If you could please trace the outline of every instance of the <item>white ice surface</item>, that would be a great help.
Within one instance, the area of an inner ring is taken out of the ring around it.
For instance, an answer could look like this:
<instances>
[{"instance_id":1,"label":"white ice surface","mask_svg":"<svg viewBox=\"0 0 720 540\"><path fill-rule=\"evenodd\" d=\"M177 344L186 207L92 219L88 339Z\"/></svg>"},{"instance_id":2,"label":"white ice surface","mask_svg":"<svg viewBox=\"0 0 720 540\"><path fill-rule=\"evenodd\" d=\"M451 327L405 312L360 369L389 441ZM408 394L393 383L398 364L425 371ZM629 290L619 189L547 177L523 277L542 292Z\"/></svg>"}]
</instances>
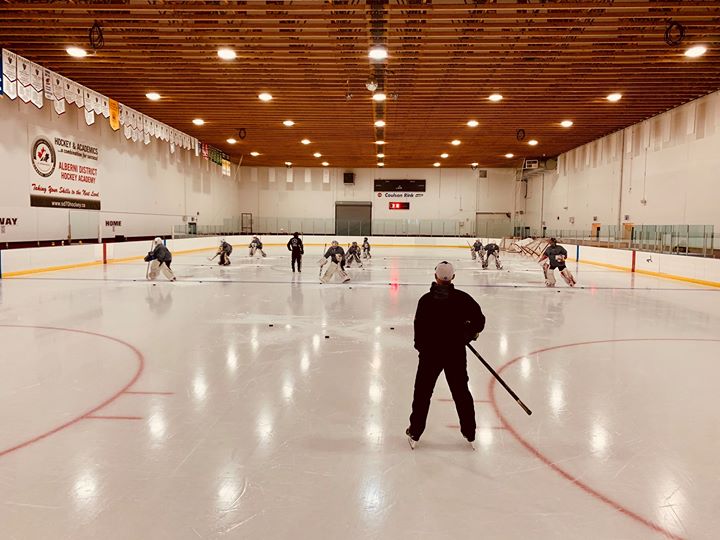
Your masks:
<instances>
[{"instance_id":1,"label":"white ice surface","mask_svg":"<svg viewBox=\"0 0 720 540\"><path fill-rule=\"evenodd\" d=\"M232 267L220 268L208 262L204 253L176 257L173 266L179 282L146 283L144 262L66 270L0 281L0 539L451 539L551 539L718 538L720 531L720 424L715 404L720 370L720 290L572 263L580 288L544 289L539 265L519 256L504 255L505 271L480 270L464 250L376 249L367 270L352 269L350 285L317 283L319 249L307 250L305 272L293 278L286 251L272 248L267 259L249 260L243 250L234 252ZM477 298L489 320L476 348L497 368L519 357L501 373L535 414L528 418L474 357L467 357L479 428L476 453L463 441L445 380L438 381L426 432L414 452L405 440L417 356L412 347L412 321L417 299L428 289L434 265L445 258L457 264L457 285Z\"/></svg>"}]
</instances>

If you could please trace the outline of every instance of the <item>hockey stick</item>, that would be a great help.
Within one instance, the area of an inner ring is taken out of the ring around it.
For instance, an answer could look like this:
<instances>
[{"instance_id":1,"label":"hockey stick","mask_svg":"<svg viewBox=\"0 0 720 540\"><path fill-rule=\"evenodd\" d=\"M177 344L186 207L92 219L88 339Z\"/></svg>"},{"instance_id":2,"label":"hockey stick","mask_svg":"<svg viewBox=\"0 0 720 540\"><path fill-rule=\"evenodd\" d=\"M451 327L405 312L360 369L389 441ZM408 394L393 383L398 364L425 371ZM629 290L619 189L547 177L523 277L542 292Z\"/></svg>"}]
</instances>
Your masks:
<instances>
[{"instance_id":1,"label":"hockey stick","mask_svg":"<svg viewBox=\"0 0 720 540\"><path fill-rule=\"evenodd\" d=\"M151 262L149 260L146 268L146 280L147 280L151 279L149 278ZM151 253L154 249L154 241L152 241L151 244Z\"/></svg>"},{"instance_id":2,"label":"hockey stick","mask_svg":"<svg viewBox=\"0 0 720 540\"><path fill-rule=\"evenodd\" d=\"M216 253L212 258L208 258L208 261L213 261L219 254L220 256L220 252Z\"/></svg>"},{"instance_id":3,"label":"hockey stick","mask_svg":"<svg viewBox=\"0 0 720 540\"><path fill-rule=\"evenodd\" d=\"M515 400L528 415L532 415L532 411L526 406L509 386L505 382L498 374L482 357L471 344L467 344L467 346L477 357L482 363L491 373L495 378Z\"/></svg>"}]
</instances>

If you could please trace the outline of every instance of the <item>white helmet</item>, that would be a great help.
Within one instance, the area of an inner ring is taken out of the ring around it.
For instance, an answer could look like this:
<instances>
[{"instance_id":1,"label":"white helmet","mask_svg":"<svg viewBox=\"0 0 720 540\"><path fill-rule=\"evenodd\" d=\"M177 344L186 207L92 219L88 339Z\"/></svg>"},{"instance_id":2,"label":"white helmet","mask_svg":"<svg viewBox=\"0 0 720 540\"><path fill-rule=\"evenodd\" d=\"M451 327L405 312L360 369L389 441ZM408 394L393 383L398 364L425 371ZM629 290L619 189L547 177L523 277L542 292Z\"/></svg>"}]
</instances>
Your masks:
<instances>
[{"instance_id":1,"label":"white helmet","mask_svg":"<svg viewBox=\"0 0 720 540\"><path fill-rule=\"evenodd\" d=\"M156 237L153 242L155 246L159 245L163 243L162 239L160 237Z\"/></svg>"}]
</instances>

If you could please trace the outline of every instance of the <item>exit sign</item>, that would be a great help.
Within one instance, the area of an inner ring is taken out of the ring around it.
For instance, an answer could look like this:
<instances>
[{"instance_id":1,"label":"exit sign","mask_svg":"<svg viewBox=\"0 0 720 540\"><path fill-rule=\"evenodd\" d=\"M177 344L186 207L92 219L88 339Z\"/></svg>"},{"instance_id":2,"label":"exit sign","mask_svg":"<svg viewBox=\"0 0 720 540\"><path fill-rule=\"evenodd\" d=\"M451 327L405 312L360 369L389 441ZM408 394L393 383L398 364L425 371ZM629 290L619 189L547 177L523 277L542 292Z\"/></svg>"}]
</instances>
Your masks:
<instances>
[{"instance_id":1,"label":"exit sign","mask_svg":"<svg viewBox=\"0 0 720 540\"><path fill-rule=\"evenodd\" d=\"M409 210L410 206L410 202L389 202L389 209L392 210Z\"/></svg>"}]
</instances>

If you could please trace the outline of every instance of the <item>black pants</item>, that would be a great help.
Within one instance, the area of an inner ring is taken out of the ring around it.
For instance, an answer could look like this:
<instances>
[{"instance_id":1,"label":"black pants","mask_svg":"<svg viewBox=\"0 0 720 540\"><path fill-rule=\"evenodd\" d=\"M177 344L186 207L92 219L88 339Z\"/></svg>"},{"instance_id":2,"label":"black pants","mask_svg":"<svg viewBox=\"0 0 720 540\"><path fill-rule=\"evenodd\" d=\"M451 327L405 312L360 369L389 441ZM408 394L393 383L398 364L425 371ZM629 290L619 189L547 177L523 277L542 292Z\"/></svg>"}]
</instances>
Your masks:
<instances>
[{"instance_id":1,"label":"black pants","mask_svg":"<svg viewBox=\"0 0 720 540\"><path fill-rule=\"evenodd\" d=\"M291 259L291 263L292 269L294 272L297 264L297 270L301 272L302 257L302 253L294 251L292 251Z\"/></svg>"},{"instance_id":2,"label":"black pants","mask_svg":"<svg viewBox=\"0 0 720 540\"><path fill-rule=\"evenodd\" d=\"M410 419L410 432L415 438L419 438L425 430L427 417L434 388L439 375L443 370L452 395L460 422L461 432L465 437L471 440L475 439L476 424L473 398L468 387L467 361L464 348L453 352L443 351L421 352L419 356L419 363L415 381L414 394Z\"/></svg>"},{"instance_id":3,"label":"black pants","mask_svg":"<svg viewBox=\"0 0 720 540\"><path fill-rule=\"evenodd\" d=\"M219 265L230 265L230 260L228 254L224 252L220 253L220 258Z\"/></svg>"}]
</instances>

